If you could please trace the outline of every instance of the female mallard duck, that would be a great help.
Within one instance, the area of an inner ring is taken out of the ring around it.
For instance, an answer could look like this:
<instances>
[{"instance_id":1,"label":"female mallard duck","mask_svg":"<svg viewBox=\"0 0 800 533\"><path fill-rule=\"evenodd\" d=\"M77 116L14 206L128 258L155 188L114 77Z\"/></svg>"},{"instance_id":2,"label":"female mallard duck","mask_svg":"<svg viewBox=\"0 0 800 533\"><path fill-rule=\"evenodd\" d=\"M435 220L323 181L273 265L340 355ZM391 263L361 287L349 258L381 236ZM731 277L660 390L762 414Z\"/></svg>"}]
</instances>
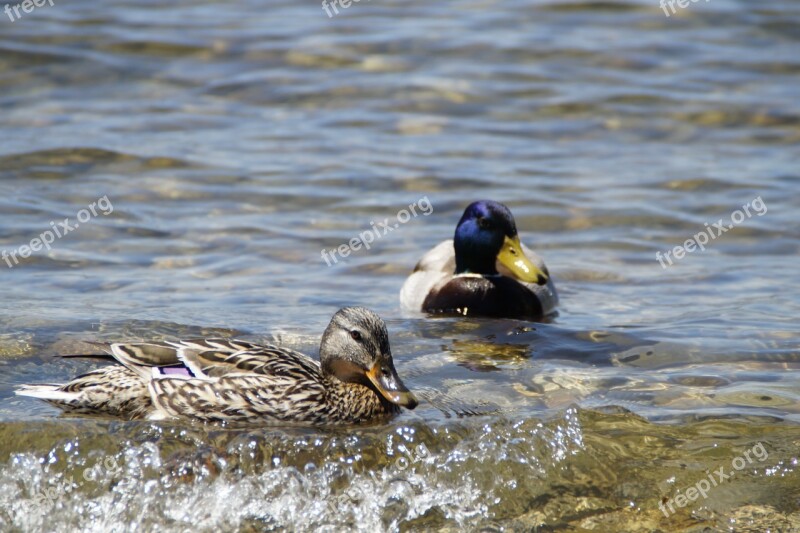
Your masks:
<instances>
[{"instance_id":1,"label":"female mallard duck","mask_svg":"<svg viewBox=\"0 0 800 533\"><path fill-rule=\"evenodd\" d=\"M323 335L320 347L320 362L287 348L220 339L157 343L111 344L107 352L121 364L102 368L83 375L64 385L28 385L15 392L20 395L36 397L65 409L137 418L185 417L210 422L246 422L264 424L295 423L321 425L365 422L398 412L401 405L413 410L418 401L397 376L391 353L386 325L378 315L364 307L350 307L337 311Z\"/></svg>"},{"instance_id":2,"label":"female mallard duck","mask_svg":"<svg viewBox=\"0 0 800 533\"><path fill-rule=\"evenodd\" d=\"M553 311L558 301L556 290L542 259L520 242L513 216L506 206L497 202L485 200L472 203L467 207L456 228L453 240L444 241L425 254L401 289L400 297L403 308L413 311L512 318L539 318Z\"/></svg>"}]
</instances>

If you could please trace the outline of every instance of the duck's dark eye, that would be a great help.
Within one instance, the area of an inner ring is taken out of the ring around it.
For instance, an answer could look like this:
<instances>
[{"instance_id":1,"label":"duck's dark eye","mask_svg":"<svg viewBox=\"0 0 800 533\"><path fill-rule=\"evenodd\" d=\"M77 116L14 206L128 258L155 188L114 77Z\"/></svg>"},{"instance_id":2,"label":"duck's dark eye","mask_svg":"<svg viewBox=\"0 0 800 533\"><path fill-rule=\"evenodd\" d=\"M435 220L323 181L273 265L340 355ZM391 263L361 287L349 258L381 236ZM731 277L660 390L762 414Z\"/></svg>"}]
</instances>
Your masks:
<instances>
[{"instance_id":1,"label":"duck's dark eye","mask_svg":"<svg viewBox=\"0 0 800 533\"><path fill-rule=\"evenodd\" d=\"M361 341L362 337L361 333L357 330L351 330L350 333L351 338L356 341Z\"/></svg>"},{"instance_id":2,"label":"duck's dark eye","mask_svg":"<svg viewBox=\"0 0 800 533\"><path fill-rule=\"evenodd\" d=\"M477 218L478 224L481 229L491 229L492 225L491 221L489 219L482 217Z\"/></svg>"}]
</instances>

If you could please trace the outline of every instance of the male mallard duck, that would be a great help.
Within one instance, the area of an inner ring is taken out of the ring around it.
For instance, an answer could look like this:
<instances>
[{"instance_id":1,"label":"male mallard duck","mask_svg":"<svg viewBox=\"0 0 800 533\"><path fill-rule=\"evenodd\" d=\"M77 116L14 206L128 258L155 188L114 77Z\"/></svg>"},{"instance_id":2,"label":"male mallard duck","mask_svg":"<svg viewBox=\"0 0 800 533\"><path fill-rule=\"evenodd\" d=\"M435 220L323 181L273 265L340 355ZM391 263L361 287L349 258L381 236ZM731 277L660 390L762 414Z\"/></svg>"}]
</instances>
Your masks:
<instances>
[{"instance_id":1,"label":"male mallard duck","mask_svg":"<svg viewBox=\"0 0 800 533\"><path fill-rule=\"evenodd\" d=\"M221 339L156 343L111 344L106 351L121 364L102 368L83 375L64 385L30 385L22 387L16 394L43 399L61 408L82 412L104 413L133 418L152 418L183 417L212 422L245 422L265 424L299 423L304 424L343 424L364 422L398 412L401 405L412 410L418 402L397 375L392 358L386 325L378 315L364 307L347 307L334 314L322 337L319 362L288 348Z\"/></svg>"},{"instance_id":2,"label":"male mallard duck","mask_svg":"<svg viewBox=\"0 0 800 533\"><path fill-rule=\"evenodd\" d=\"M402 287L400 295L402 307L408 310L435 313L452 313L512 318L539 318L553 311L558 301L556 290L543 260L520 242L513 216L506 206L497 202L485 200L472 203L467 207L456 228L454 239L442 242L424 255Z\"/></svg>"}]
</instances>

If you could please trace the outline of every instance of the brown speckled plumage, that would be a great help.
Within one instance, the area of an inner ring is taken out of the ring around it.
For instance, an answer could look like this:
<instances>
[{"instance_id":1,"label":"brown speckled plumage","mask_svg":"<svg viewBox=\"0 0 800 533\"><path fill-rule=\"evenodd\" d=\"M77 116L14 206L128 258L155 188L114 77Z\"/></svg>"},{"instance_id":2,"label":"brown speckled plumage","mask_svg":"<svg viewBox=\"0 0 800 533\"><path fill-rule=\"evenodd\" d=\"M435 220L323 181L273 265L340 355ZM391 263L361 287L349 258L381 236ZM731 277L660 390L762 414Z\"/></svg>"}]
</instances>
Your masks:
<instances>
[{"instance_id":1,"label":"brown speckled plumage","mask_svg":"<svg viewBox=\"0 0 800 533\"><path fill-rule=\"evenodd\" d=\"M417 402L395 374L384 323L377 315L364 308L345 308L335 314L323 337L320 352L322 364L296 351L275 346L220 339L156 343L112 344L107 350L121 365L105 367L85 374L64 385L31 385L23 387L16 393L42 399L64 409L80 412L97 412L132 418L186 417L203 421L270 424L347 424L364 422L398 413L398 403L413 409ZM384 371L376 378L367 376L377 369Z\"/></svg>"}]
</instances>

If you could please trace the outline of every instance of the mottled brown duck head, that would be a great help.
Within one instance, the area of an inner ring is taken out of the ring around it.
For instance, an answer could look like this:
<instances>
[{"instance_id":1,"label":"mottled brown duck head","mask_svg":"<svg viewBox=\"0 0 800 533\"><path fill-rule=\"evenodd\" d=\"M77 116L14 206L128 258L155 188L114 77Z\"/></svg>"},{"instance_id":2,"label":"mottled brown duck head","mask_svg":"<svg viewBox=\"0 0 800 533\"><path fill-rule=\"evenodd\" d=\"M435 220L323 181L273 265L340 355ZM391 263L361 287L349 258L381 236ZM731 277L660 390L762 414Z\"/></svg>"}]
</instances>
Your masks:
<instances>
[{"instance_id":1,"label":"mottled brown duck head","mask_svg":"<svg viewBox=\"0 0 800 533\"><path fill-rule=\"evenodd\" d=\"M323 335L320 348L320 359L323 373L349 383L359 383L373 389L390 403L412 409L416 407L418 402L414 395L405 386L395 370L385 323L377 314L363 307L348 307L340 310L333 316Z\"/></svg>"}]
</instances>

